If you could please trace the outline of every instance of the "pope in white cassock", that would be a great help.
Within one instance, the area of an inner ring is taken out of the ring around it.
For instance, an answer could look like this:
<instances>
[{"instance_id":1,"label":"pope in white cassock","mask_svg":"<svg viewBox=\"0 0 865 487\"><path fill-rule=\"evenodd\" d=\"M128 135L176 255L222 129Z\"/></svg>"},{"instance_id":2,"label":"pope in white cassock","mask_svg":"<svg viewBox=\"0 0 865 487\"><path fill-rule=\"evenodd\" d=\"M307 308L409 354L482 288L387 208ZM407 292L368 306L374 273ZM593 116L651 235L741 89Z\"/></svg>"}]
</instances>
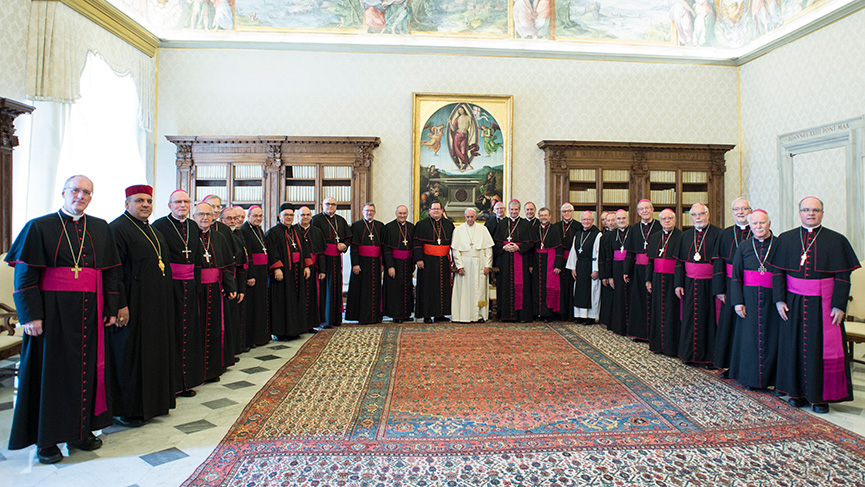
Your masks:
<instances>
[{"instance_id":1,"label":"pope in white cassock","mask_svg":"<svg viewBox=\"0 0 865 487\"><path fill-rule=\"evenodd\" d=\"M575 281L574 292L574 315L578 323L591 324L599 317L600 297L600 284L598 266L599 245L601 234L593 224L594 218L591 211L585 211L581 216L581 222L582 226L575 234L566 265L566 268L571 270Z\"/></svg>"},{"instance_id":2,"label":"pope in white cassock","mask_svg":"<svg viewBox=\"0 0 865 487\"><path fill-rule=\"evenodd\" d=\"M454 264L457 270L454 281L452 296L452 322L483 322L487 320L489 315L488 292L488 275L492 267L492 249L494 244L489 232L485 226L476 224L477 211L470 208L465 210L465 224L458 227L454 230L452 240L452 252Z\"/></svg>"}]
</instances>

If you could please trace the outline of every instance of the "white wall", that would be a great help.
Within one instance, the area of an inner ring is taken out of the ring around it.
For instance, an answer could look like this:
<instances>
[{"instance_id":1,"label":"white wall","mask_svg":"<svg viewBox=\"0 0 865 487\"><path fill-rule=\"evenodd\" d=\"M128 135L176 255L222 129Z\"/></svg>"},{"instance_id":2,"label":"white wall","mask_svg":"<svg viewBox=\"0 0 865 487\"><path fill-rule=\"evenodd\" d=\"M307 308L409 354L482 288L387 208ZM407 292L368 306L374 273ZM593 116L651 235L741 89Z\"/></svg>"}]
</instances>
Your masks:
<instances>
[{"instance_id":1,"label":"white wall","mask_svg":"<svg viewBox=\"0 0 865 487\"><path fill-rule=\"evenodd\" d=\"M536 145L540 140L553 139L738 144L738 98L736 69L730 67L432 55L334 53L250 50L196 49L159 49L156 200L165 202L175 186L175 146L166 141L164 135L249 135L380 136L383 142L375 152L372 196L382 220L390 221L393 207L411 201L411 142L412 92L508 94L514 95L514 148L513 195L522 200L546 201L543 153ZM727 202L738 194L738 151L734 149L727 157Z\"/></svg>"},{"instance_id":2,"label":"white wall","mask_svg":"<svg viewBox=\"0 0 865 487\"><path fill-rule=\"evenodd\" d=\"M746 64L741 67L743 176L746 193L751 199L752 206L765 208L771 215L776 215L779 209L778 135L784 134L865 115L865 10L862 10ZM841 214L839 188L843 191L844 181L838 179L838 167L811 172L807 183L799 181L798 187L826 200L826 225L830 222L830 213ZM792 198L796 201L807 194L795 193ZM862 207L855 211L861 216ZM772 228L777 231L786 228Z\"/></svg>"},{"instance_id":3,"label":"white wall","mask_svg":"<svg viewBox=\"0 0 865 487\"><path fill-rule=\"evenodd\" d=\"M25 94L25 82L27 47L27 39L29 24L30 0L3 0L0 6L0 67L0 97L9 98L23 103Z\"/></svg>"}]
</instances>

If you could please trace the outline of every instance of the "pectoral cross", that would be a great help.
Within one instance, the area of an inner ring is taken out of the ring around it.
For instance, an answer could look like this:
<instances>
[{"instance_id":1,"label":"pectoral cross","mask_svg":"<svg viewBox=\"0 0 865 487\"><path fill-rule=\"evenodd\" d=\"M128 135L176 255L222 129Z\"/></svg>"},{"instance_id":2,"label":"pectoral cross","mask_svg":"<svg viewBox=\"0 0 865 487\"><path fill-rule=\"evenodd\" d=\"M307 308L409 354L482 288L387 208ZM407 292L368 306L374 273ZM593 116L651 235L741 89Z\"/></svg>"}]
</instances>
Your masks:
<instances>
[{"instance_id":1,"label":"pectoral cross","mask_svg":"<svg viewBox=\"0 0 865 487\"><path fill-rule=\"evenodd\" d=\"M663 254L665 249L663 248L662 247L659 251L659 256L660 258Z\"/></svg>"},{"instance_id":2,"label":"pectoral cross","mask_svg":"<svg viewBox=\"0 0 865 487\"><path fill-rule=\"evenodd\" d=\"M765 274L766 270L765 266L761 264L758 269L761 275Z\"/></svg>"},{"instance_id":3,"label":"pectoral cross","mask_svg":"<svg viewBox=\"0 0 865 487\"><path fill-rule=\"evenodd\" d=\"M373 240L374 236L371 232L368 236L369 236L370 240Z\"/></svg>"},{"instance_id":4,"label":"pectoral cross","mask_svg":"<svg viewBox=\"0 0 865 487\"><path fill-rule=\"evenodd\" d=\"M291 244L292 248L295 249L296 249L297 246L295 241L293 240L292 239Z\"/></svg>"},{"instance_id":5,"label":"pectoral cross","mask_svg":"<svg viewBox=\"0 0 865 487\"><path fill-rule=\"evenodd\" d=\"M621 250L622 252L626 249L624 249L624 245L623 244L620 248L620 252Z\"/></svg>"},{"instance_id":6,"label":"pectoral cross","mask_svg":"<svg viewBox=\"0 0 865 487\"><path fill-rule=\"evenodd\" d=\"M644 245L643 243L644 249L644 251L647 247L647 241L644 240Z\"/></svg>"},{"instance_id":7,"label":"pectoral cross","mask_svg":"<svg viewBox=\"0 0 865 487\"><path fill-rule=\"evenodd\" d=\"M440 245L441 245L441 238L439 238L441 237L437 238L437 244Z\"/></svg>"},{"instance_id":8,"label":"pectoral cross","mask_svg":"<svg viewBox=\"0 0 865 487\"><path fill-rule=\"evenodd\" d=\"M266 246L262 246L262 250L265 255L267 255L267 251Z\"/></svg>"},{"instance_id":9,"label":"pectoral cross","mask_svg":"<svg viewBox=\"0 0 865 487\"><path fill-rule=\"evenodd\" d=\"M582 248L581 246L578 250L578 254L581 254L583 249Z\"/></svg>"},{"instance_id":10,"label":"pectoral cross","mask_svg":"<svg viewBox=\"0 0 865 487\"><path fill-rule=\"evenodd\" d=\"M510 236L508 236L506 240L509 242L513 241L512 240L512 237Z\"/></svg>"},{"instance_id":11,"label":"pectoral cross","mask_svg":"<svg viewBox=\"0 0 865 487\"><path fill-rule=\"evenodd\" d=\"M76 264L75 266L71 268L71 270L75 275L74 274L74 279L78 279L79 277L79 272L83 270L83 269Z\"/></svg>"},{"instance_id":12,"label":"pectoral cross","mask_svg":"<svg viewBox=\"0 0 865 487\"><path fill-rule=\"evenodd\" d=\"M694 260L696 261L700 261L701 257L700 253L698 252L697 251L694 255Z\"/></svg>"},{"instance_id":13,"label":"pectoral cross","mask_svg":"<svg viewBox=\"0 0 865 487\"><path fill-rule=\"evenodd\" d=\"M162 272L163 278L165 275L165 266L160 256L158 259L158 266L160 270Z\"/></svg>"},{"instance_id":14,"label":"pectoral cross","mask_svg":"<svg viewBox=\"0 0 865 487\"><path fill-rule=\"evenodd\" d=\"M210 263L211 253L210 255L209 250L206 249L203 255L208 263Z\"/></svg>"},{"instance_id":15,"label":"pectoral cross","mask_svg":"<svg viewBox=\"0 0 865 487\"><path fill-rule=\"evenodd\" d=\"M543 241L540 245L541 250L545 249L544 248L544 244Z\"/></svg>"},{"instance_id":16,"label":"pectoral cross","mask_svg":"<svg viewBox=\"0 0 865 487\"><path fill-rule=\"evenodd\" d=\"M802 254L801 259L800 266L804 266L807 259L807 252Z\"/></svg>"},{"instance_id":17,"label":"pectoral cross","mask_svg":"<svg viewBox=\"0 0 865 487\"><path fill-rule=\"evenodd\" d=\"M335 242L338 244L340 242L340 238L337 234L335 237Z\"/></svg>"},{"instance_id":18,"label":"pectoral cross","mask_svg":"<svg viewBox=\"0 0 865 487\"><path fill-rule=\"evenodd\" d=\"M402 241L403 245L407 246L408 242L406 238L405 237Z\"/></svg>"},{"instance_id":19,"label":"pectoral cross","mask_svg":"<svg viewBox=\"0 0 865 487\"><path fill-rule=\"evenodd\" d=\"M185 256L188 260L189 255L188 254L192 252L192 251L187 248L189 247L185 247L185 249L180 252L186 255Z\"/></svg>"}]
</instances>

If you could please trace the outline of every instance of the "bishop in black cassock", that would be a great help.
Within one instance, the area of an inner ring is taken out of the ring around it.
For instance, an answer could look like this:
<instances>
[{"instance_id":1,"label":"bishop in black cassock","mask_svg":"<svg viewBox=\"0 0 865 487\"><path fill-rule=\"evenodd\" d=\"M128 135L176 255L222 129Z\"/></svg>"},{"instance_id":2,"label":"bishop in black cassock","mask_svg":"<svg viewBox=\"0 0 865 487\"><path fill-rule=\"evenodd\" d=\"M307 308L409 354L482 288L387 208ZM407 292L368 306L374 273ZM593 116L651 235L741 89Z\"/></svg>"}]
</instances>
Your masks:
<instances>
[{"instance_id":1,"label":"bishop in black cassock","mask_svg":"<svg viewBox=\"0 0 865 487\"><path fill-rule=\"evenodd\" d=\"M788 394L796 406L808 401L813 404L815 413L828 413L828 403L852 400L853 394L850 366L847 354L844 318L850 290L850 273L860 267L859 260L846 237L822 226L823 204L818 198L808 197L799 202L799 215L803 226L783 233L777 239L777 250L770 262L775 269L773 277L773 292L777 307L787 323L782 323L779 339L779 358L776 390Z\"/></svg>"},{"instance_id":2,"label":"bishop in black cassock","mask_svg":"<svg viewBox=\"0 0 865 487\"><path fill-rule=\"evenodd\" d=\"M601 283L601 295L600 312L598 321L609 329L612 318L613 311L616 306L614 298L615 296L615 290L609 285L609 281L612 271L612 246L611 239L615 239L616 226L614 212L603 212L602 223L605 228L602 233L599 243L598 262L599 276Z\"/></svg>"},{"instance_id":3,"label":"bishop in black cassock","mask_svg":"<svg viewBox=\"0 0 865 487\"><path fill-rule=\"evenodd\" d=\"M627 251L624 244L628 239L631 229L628 225L628 213L624 210L617 210L615 219L617 227L614 231L614 236L608 240L610 247L602 251L609 253L604 258L609 259L611 272L608 282L614 291L614 299L617 305L613 310L608 329L619 335L626 335L629 311L629 286L624 280L624 268Z\"/></svg>"},{"instance_id":4,"label":"bishop in black cassock","mask_svg":"<svg viewBox=\"0 0 865 487\"><path fill-rule=\"evenodd\" d=\"M695 226L683 232L677 256L675 280L676 293L682 300L683 315L680 331L678 356L683 362L693 365L711 365L713 361L714 343L716 324L716 306L712 282L714 253L721 229L708 223L709 211L704 204L696 204L691 207L691 217Z\"/></svg>"},{"instance_id":5,"label":"bishop in black cassock","mask_svg":"<svg viewBox=\"0 0 865 487\"><path fill-rule=\"evenodd\" d=\"M434 320L445 320L445 316L451 314L451 274L450 249L454 226L450 220L442 217L442 207L440 202L436 201L430 204L429 217L422 220L415 226L415 233L413 257L418 268L417 275L417 295L415 316L424 318L424 323L430 323Z\"/></svg>"},{"instance_id":6,"label":"bishop in black cassock","mask_svg":"<svg viewBox=\"0 0 865 487\"><path fill-rule=\"evenodd\" d=\"M285 203L280 207L279 222L265 234L265 242L268 249L269 267L271 277L269 282L272 326L272 332L280 340L293 339L306 332L308 328L303 311L304 281L310 277L312 263L308 253L304 251L297 227L293 226L294 212L293 204Z\"/></svg>"},{"instance_id":7,"label":"bishop in black cassock","mask_svg":"<svg viewBox=\"0 0 865 487\"><path fill-rule=\"evenodd\" d=\"M534 247L534 238L531 226L529 222L519 217L520 202L513 200L508 205L509 217L497 225L493 237L494 247L499 253L497 284L496 292L498 317L502 320L528 322L532 320L532 306L530 288L529 260L528 254Z\"/></svg>"},{"instance_id":8,"label":"bishop in black cassock","mask_svg":"<svg viewBox=\"0 0 865 487\"><path fill-rule=\"evenodd\" d=\"M372 324L381 322L383 301L382 292L382 244L384 233L384 224L374 219L375 207L371 204L366 204L363 209L364 218L353 223L351 229L353 237L350 249L352 268L349 284L345 318L349 320L356 321L360 324Z\"/></svg>"},{"instance_id":9,"label":"bishop in black cassock","mask_svg":"<svg viewBox=\"0 0 865 487\"><path fill-rule=\"evenodd\" d=\"M532 309L533 316L539 317L545 321L550 321L554 315L560 312L561 301L561 282L559 278L560 274L564 272L564 253L562 245L561 225L550 224L550 211L546 208L542 208L539 212L540 224L534 229L535 235L533 239L536 243L535 251L533 255L532 264L533 269L531 281L533 290Z\"/></svg>"},{"instance_id":10,"label":"bishop in black cassock","mask_svg":"<svg viewBox=\"0 0 865 487\"><path fill-rule=\"evenodd\" d=\"M646 267L648 263L648 257L646 252L649 238L653 233L661 231L659 223L652 217L653 207L650 201L643 199L638 204L636 208L642 220L632 226L625 244L627 254L624 266L624 273L628 278L629 295L627 335L640 340L648 340L648 334L650 319L649 311L650 307L649 297L645 286L646 278Z\"/></svg>"},{"instance_id":11,"label":"bishop in black cassock","mask_svg":"<svg viewBox=\"0 0 865 487\"><path fill-rule=\"evenodd\" d=\"M79 449L94 450L103 444L91 432L111 425L113 420L107 404L105 368L100 365L105 354L104 323L114 324L119 302L119 259L110 229L104 220L83 215L93 192L92 182L87 177L77 176L67 180L63 190L64 204L62 210L28 221L12 245L4 260L15 268L14 297L19 319L25 332L20 356L19 383L8 448L15 451L37 443L39 460L43 463L54 463L63 459L57 443L69 442Z\"/></svg>"},{"instance_id":12,"label":"bishop in black cassock","mask_svg":"<svg viewBox=\"0 0 865 487\"><path fill-rule=\"evenodd\" d=\"M563 252L563 262L567 262L574 237L580 226L572 217L574 209L570 203L564 203L561 208L562 220L554 224L559 228L559 233L561 233L561 245ZM560 302L558 314L558 318L565 321L573 321L574 317L574 296L573 292L574 286L574 279L572 273L563 271L559 275Z\"/></svg>"},{"instance_id":13,"label":"bishop in black cassock","mask_svg":"<svg viewBox=\"0 0 865 487\"><path fill-rule=\"evenodd\" d=\"M312 263L310 275L304 282L304 292L301 298L301 302L308 331L315 333L322 322L320 302L320 281L326 277L321 268L321 257L324 253L326 248L324 236L318 227L311 225L312 215L311 210L305 206L300 208L301 222L295 225L304 251L309 256Z\"/></svg>"},{"instance_id":14,"label":"bishop in black cassock","mask_svg":"<svg viewBox=\"0 0 865 487\"><path fill-rule=\"evenodd\" d=\"M600 286L598 266L598 256L600 232L593 224L594 219L591 211L584 211L581 215L581 225L575 234L566 267L571 270L574 278L574 314L576 322L584 324L594 323L598 316L600 300Z\"/></svg>"},{"instance_id":15,"label":"bishop in black cassock","mask_svg":"<svg viewBox=\"0 0 865 487\"><path fill-rule=\"evenodd\" d=\"M175 405L176 387L173 383L174 323L172 276L166 240L160 232L149 225L147 220L152 212L152 186L136 185L126 189L126 211L110 224L121 263L124 291L120 296L120 308L117 326L106 329L107 347L107 362L111 370L109 385L112 412L124 425L139 426L153 417L167 414Z\"/></svg>"},{"instance_id":16,"label":"bishop in black cassock","mask_svg":"<svg viewBox=\"0 0 865 487\"><path fill-rule=\"evenodd\" d=\"M261 227L263 216L262 210L258 205L249 207L248 220L239 228L248 254L248 265L246 275L246 287L244 296L245 310L244 324L245 328L244 345L249 348L263 345L269 342L271 338L267 281L268 277L268 262L264 231Z\"/></svg>"},{"instance_id":17,"label":"bishop in black cassock","mask_svg":"<svg viewBox=\"0 0 865 487\"><path fill-rule=\"evenodd\" d=\"M650 306L649 347L651 351L674 357L677 356L682 308L681 302L674 289L676 258L682 233L676 226L676 213L669 209L665 209L659 215L662 231L653 233L648 242L647 253L649 260L646 270L646 282L649 286Z\"/></svg>"},{"instance_id":18,"label":"bishop in black cassock","mask_svg":"<svg viewBox=\"0 0 865 487\"><path fill-rule=\"evenodd\" d=\"M167 252L172 278L172 295L174 330L173 344L174 356L172 363L174 378L175 392L187 398L195 395L193 388L204 382L204 346L202 330L198 318L198 298L197 283L201 278L201 267L196 265L202 258L200 230L196 223L189 219L191 200L184 190L177 190L170 195L169 208L170 214L155 221L152 226L161 232L167 244Z\"/></svg>"},{"instance_id":19,"label":"bishop in black cassock","mask_svg":"<svg viewBox=\"0 0 865 487\"><path fill-rule=\"evenodd\" d=\"M414 307L414 288L412 280L415 265L412 256L415 229L413 224L407 221L408 211L407 206L399 205L396 211L396 218L385 226L383 246L383 254L385 271L383 291L384 297L384 314L391 317L396 324L410 318Z\"/></svg>"},{"instance_id":20,"label":"bishop in black cassock","mask_svg":"<svg viewBox=\"0 0 865 487\"><path fill-rule=\"evenodd\" d=\"M320 281L320 308L321 320L325 327L338 326L342 323L343 301L343 287L342 254L347 251L352 239L352 235L348 224L342 216L336 214L336 199L329 197L323 200L323 212L315 215L312 220L312 225L318 228L324 236L326 247L324 254L319 256L320 270L326 277Z\"/></svg>"}]
</instances>

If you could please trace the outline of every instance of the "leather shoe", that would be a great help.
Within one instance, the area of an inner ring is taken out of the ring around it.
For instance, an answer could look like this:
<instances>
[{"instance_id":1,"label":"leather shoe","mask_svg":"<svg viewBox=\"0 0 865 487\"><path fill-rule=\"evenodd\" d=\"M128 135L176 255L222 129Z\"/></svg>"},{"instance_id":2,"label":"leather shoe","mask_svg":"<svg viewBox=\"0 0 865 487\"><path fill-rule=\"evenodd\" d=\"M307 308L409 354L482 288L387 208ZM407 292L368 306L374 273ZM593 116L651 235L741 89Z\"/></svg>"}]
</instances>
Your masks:
<instances>
[{"instance_id":1,"label":"leather shoe","mask_svg":"<svg viewBox=\"0 0 865 487\"><path fill-rule=\"evenodd\" d=\"M212 383L219 382L221 377L217 376L209 379L205 379L205 383Z\"/></svg>"},{"instance_id":2,"label":"leather shoe","mask_svg":"<svg viewBox=\"0 0 865 487\"><path fill-rule=\"evenodd\" d=\"M115 422L119 425L132 428L136 428L144 425L146 422L143 418L127 417L115 417ZM100 443L101 446L101 440Z\"/></svg>"},{"instance_id":3,"label":"leather shoe","mask_svg":"<svg viewBox=\"0 0 865 487\"><path fill-rule=\"evenodd\" d=\"M193 397L197 395L196 391L189 389L191 390L185 390L178 393L177 392L177 396L184 397Z\"/></svg>"},{"instance_id":4,"label":"leather shoe","mask_svg":"<svg viewBox=\"0 0 865 487\"><path fill-rule=\"evenodd\" d=\"M55 445L49 447L43 448L37 448L37 456L40 463L45 464L53 464L58 462L62 460L63 456L59 448Z\"/></svg>"},{"instance_id":5,"label":"leather shoe","mask_svg":"<svg viewBox=\"0 0 865 487\"><path fill-rule=\"evenodd\" d=\"M812 410L814 413L821 414L825 414L829 412L829 408L828 404L823 403L821 404L813 404L812 406Z\"/></svg>"},{"instance_id":6,"label":"leather shoe","mask_svg":"<svg viewBox=\"0 0 865 487\"><path fill-rule=\"evenodd\" d=\"M729 369L722 372L719 377L722 379L729 379Z\"/></svg>"},{"instance_id":7,"label":"leather shoe","mask_svg":"<svg viewBox=\"0 0 865 487\"><path fill-rule=\"evenodd\" d=\"M432 324L434 322L432 317L425 317L424 319L424 323L427 324Z\"/></svg>"},{"instance_id":8,"label":"leather shoe","mask_svg":"<svg viewBox=\"0 0 865 487\"><path fill-rule=\"evenodd\" d=\"M808 403L807 399L803 398L799 397L801 398L789 398L787 402L788 402L789 405L799 408L807 405Z\"/></svg>"},{"instance_id":9,"label":"leather shoe","mask_svg":"<svg viewBox=\"0 0 865 487\"><path fill-rule=\"evenodd\" d=\"M404 320L402 319L393 319L393 323L400 324L404 322Z\"/></svg>"},{"instance_id":10,"label":"leather shoe","mask_svg":"<svg viewBox=\"0 0 865 487\"><path fill-rule=\"evenodd\" d=\"M101 439L95 436L90 432L89 435L80 441L68 442L67 446L80 450L85 451L92 451L101 448L103 443Z\"/></svg>"}]
</instances>

